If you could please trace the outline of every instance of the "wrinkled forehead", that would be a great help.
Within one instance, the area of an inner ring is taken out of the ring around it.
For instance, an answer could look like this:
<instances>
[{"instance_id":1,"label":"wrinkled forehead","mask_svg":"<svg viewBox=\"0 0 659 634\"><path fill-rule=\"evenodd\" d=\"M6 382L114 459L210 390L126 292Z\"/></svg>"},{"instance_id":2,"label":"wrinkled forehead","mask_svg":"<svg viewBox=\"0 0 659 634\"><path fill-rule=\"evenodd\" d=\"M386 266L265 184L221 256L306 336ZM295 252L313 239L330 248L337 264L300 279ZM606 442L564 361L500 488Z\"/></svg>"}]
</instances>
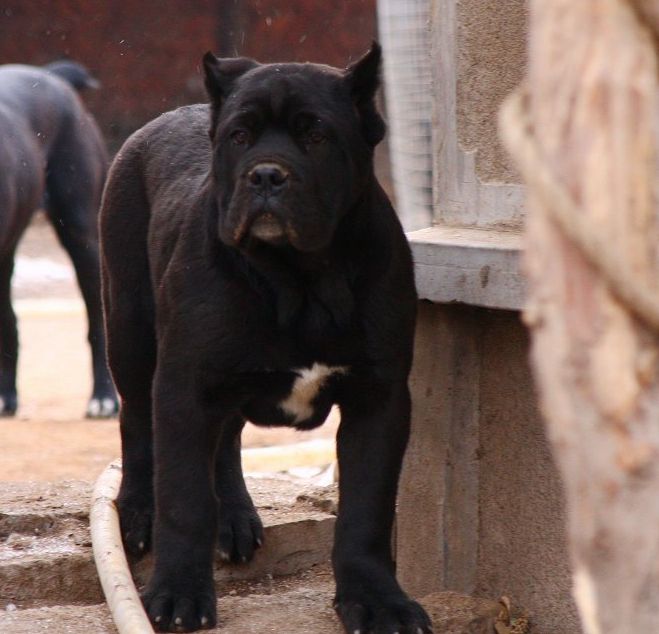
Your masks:
<instances>
[{"instance_id":1,"label":"wrinkled forehead","mask_svg":"<svg viewBox=\"0 0 659 634\"><path fill-rule=\"evenodd\" d=\"M236 84L227 104L231 102L233 107L239 110L250 109L258 109L262 115L276 120L296 111L306 111L322 113L330 110L334 112L350 105L350 101L339 70L331 67L313 64L268 64L256 68L243 75Z\"/></svg>"}]
</instances>

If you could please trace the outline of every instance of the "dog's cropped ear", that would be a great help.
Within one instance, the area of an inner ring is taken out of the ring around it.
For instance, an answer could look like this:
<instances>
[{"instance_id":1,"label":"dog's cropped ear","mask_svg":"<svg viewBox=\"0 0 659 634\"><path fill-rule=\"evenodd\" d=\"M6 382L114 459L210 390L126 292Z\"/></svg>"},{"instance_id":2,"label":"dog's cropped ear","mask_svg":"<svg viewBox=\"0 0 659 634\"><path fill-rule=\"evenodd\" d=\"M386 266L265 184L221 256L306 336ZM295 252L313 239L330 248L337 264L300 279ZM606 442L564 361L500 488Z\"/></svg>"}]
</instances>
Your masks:
<instances>
[{"instance_id":1,"label":"dog's cropped ear","mask_svg":"<svg viewBox=\"0 0 659 634\"><path fill-rule=\"evenodd\" d=\"M385 124L375 105L375 96L380 83L380 71L382 54L380 45L374 41L368 52L346 69L345 74L345 79L358 112L361 118L364 136L369 144L374 147L383 139L385 132Z\"/></svg>"},{"instance_id":2,"label":"dog's cropped ear","mask_svg":"<svg viewBox=\"0 0 659 634\"><path fill-rule=\"evenodd\" d=\"M210 135L214 136L216 120L224 101L231 92L236 79L248 71L258 66L258 62L248 58L218 58L209 51L203 56L203 64L206 89L211 101L212 121Z\"/></svg>"}]
</instances>

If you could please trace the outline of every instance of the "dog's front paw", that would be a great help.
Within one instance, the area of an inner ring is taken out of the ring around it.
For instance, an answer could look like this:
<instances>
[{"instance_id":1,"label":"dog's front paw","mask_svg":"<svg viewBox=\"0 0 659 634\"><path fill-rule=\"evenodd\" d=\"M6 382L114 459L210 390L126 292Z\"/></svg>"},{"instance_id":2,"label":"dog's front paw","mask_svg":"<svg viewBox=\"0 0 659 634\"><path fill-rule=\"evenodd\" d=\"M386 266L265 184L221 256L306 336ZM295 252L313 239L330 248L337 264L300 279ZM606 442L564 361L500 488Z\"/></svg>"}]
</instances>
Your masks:
<instances>
[{"instance_id":1,"label":"dog's front paw","mask_svg":"<svg viewBox=\"0 0 659 634\"><path fill-rule=\"evenodd\" d=\"M142 595L142 600L146 612L155 630L159 632L190 632L201 629L210 629L216 626L216 603L215 594L212 582L206 583L201 590L195 588L198 584L183 584L179 578L176 583L160 582L153 579L149 584Z\"/></svg>"},{"instance_id":2,"label":"dog's front paw","mask_svg":"<svg viewBox=\"0 0 659 634\"><path fill-rule=\"evenodd\" d=\"M344 627L347 634L432 634L432 624L424 609L417 603L402 595L388 600L384 597L375 599L357 598L336 598L334 606L336 612Z\"/></svg>"},{"instance_id":3,"label":"dog's front paw","mask_svg":"<svg viewBox=\"0 0 659 634\"><path fill-rule=\"evenodd\" d=\"M218 549L220 558L224 561L235 563L245 563L251 561L256 550L262 545L264 537L263 525L254 506L221 504L219 512L218 533Z\"/></svg>"}]
</instances>

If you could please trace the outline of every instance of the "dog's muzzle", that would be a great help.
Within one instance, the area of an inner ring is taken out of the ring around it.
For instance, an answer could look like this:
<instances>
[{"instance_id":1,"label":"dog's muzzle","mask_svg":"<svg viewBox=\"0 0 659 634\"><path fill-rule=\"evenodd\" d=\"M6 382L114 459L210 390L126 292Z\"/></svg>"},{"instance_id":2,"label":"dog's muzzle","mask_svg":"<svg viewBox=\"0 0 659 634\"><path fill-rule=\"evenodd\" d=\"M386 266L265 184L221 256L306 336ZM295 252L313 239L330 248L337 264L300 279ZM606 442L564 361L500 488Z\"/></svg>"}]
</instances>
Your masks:
<instances>
[{"instance_id":1,"label":"dog's muzzle","mask_svg":"<svg viewBox=\"0 0 659 634\"><path fill-rule=\"evenodd\" d=\"M248 233L253 237L269 243L279 243L287 237L283 223L269 207L268 202L277 198L289 186L289 171L282 165L275 162L269 161L256 164L247 172L247 185L253 196L263 200L263 210L254 217L249 224Z\"/></svg>"}]
</instances>

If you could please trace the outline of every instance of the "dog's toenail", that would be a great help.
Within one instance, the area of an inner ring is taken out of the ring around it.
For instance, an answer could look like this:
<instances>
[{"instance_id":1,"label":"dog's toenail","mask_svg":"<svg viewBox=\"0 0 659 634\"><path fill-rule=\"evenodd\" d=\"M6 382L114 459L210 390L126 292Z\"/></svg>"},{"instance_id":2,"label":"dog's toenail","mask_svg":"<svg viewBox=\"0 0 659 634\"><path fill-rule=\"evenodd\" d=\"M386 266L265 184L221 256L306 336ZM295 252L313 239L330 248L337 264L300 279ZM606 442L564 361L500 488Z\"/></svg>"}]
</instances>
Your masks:
<instances>
[{"instance_id":1,"label":"dog's toenail","mask_svg":"<svg viewBox=\"0 0 659 634\"><path fill-rule=\"evenodd\" d=\"M208 618L204 616L202 616L201 619L201 625L204 626L208 623Z\"/></svg>"},{"instance_id":2,"label":"dog's toenail","mask_svg":"<svg viewBox=\"0 0 659 634\"><path fill-rule=\"evenodd\" d=\"M219 556L220 554L220 559L224 561L230 561L230 555L228 552L224 551L220 551Z\"/></svg>"},{"instance_id":3,"label":"dog's toenail","mask_svg":"<svg viewBox=\"0 0 659 634\"><path fill-rule=\"evenodd\" d=\"M241 559L242 563L246 563L247 562L247 558L246 556L242 556Z\"/></svg>"},{"instance_id":4,"label":"dog's toenail","mask_svg":"<svg viewBox=\"0 0 659 634\"><path fill-rule=\"evenodd\" d=\"M257 546L260 547L262 546L263 542L263 540L259 538L257 538L256 541Z\"/></svg>"},{"instance_id":5,"label":"dog's toenail","mask_svg":"<svg viewBox=\"0 0 659 634\"><path fill-rule=\"evenodd\" d=\"M162 616L159 615L155 617L154 622L156 623L160 623L162 619Z\"/></svg>"},{"instance_id":6,"label":"dog's toenail","mask_svg":"<svg viewBox=\"0 0 659 634\"><path fill-rule=\"evenodd\" d=\"M182 618L180 617L176 617L174 622L176 626L177 625L181 625L182 623Z\"/></svg>"},{"instance_id":7,"label":"dog's toenail","mask_svg":"<svg viewBox=\"0 0 659 634\"><path fill-rule=\"evenodd\" d=\"M138 545L138 548L139 550L143 550L145 546L145 545L144 541L140 541Z\"/></svg>"}]
</instances>

